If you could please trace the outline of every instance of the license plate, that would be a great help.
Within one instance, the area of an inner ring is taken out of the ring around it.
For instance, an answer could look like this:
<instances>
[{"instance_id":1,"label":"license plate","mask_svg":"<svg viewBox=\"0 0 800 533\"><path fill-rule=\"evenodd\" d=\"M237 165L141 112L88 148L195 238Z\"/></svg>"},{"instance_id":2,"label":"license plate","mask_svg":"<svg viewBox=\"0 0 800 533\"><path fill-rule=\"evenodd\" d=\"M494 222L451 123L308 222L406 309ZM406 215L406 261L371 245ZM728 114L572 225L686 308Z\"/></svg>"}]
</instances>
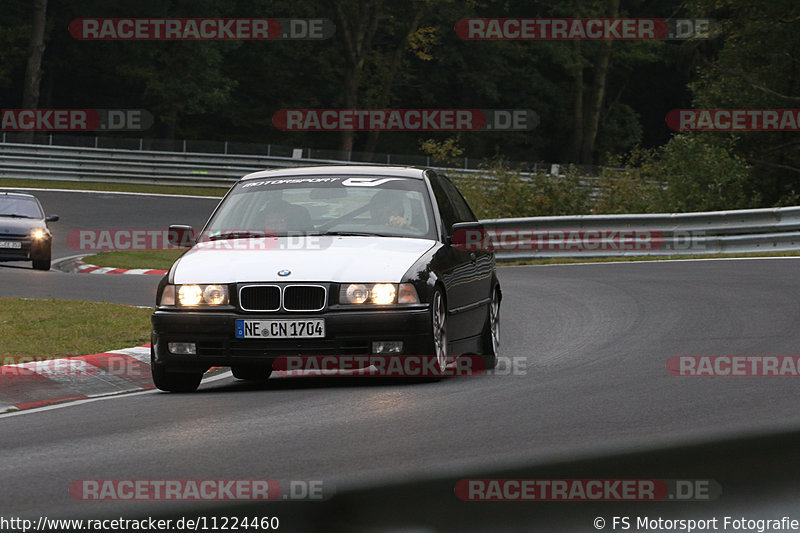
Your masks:
<instances>
[{"instance_id":1,"label":"license plate","mask_svg":"<svg viewBox=\"0 0 800 533\"><path fill-rule=\"evenodd\" d=\"M277 320L245 320L241 319L236 321L236 338L262 338L275 339L298 338L325 338L325 323L324 319L299 319Z\"/></svg>"},{"instance_id":2,"label":"license plate","mask_svg":"<svg viewBox=\"0 0 800 533\"><path fill-rule=\"evenodd\" d=\"M22 247L22 243L18 241L0 241L0 249L21 249Z\"/></svg>"}]
</instances>

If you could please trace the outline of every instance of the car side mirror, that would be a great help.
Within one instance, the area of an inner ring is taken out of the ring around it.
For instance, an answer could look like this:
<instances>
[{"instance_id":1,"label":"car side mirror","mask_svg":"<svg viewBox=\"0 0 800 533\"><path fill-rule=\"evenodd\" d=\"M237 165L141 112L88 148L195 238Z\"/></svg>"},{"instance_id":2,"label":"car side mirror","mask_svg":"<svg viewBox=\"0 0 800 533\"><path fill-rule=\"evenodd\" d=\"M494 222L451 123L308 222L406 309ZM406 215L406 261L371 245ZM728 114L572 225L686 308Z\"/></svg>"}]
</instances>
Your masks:
<instances>
[{"instance_id":1,"label":"car side mirror","mask_svg":"<svg viewBox=\"0 0 800 533\"><path fill-rule=\"evenodd\" d=\"M197 243L193 227L188 225L170 225L168 232L168 241L172 246L189 248L193 246Z\"/></svg>"},{"instance_id":2,"label":"car side mirror","mask_svg":"<svg viewBox=\"0 0 800 533\"><path fill-rule=\"evenodd\" d=\"M448 238L449 244L458 249L472 251L482 250L484 246L484 241L485 231L483 223L479 222L462 222L453 224Z\"/></svg>"},{"instance_id":3,"label":"car side mirror","mask_svg":"<svg viewBox=\"0 0 800 533\"><path fill-rule=\"evenodd\" d=\"M46 223L47 222L56 222L61 218L57 215L50 215L45 218Z\"/></svg>"}]
</instances>

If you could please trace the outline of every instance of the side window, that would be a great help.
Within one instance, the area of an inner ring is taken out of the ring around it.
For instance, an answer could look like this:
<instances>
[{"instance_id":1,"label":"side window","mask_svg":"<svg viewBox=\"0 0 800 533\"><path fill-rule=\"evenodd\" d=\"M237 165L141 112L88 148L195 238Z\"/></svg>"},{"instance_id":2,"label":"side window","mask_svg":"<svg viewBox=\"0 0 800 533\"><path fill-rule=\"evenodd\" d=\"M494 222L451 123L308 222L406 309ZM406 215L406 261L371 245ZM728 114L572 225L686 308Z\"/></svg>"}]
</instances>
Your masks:
<instances>
[{"instance_id":1,"label":"side window","mask_svg":"<svg viewBox=\"0 0 800 533\"><path fill-rule=\"evenodd\" d=\"M441 181L443 188L455 210L457 218L457 222L472 222L477 221L477 219L466 201L452 182L444 176L442 176Z\"/></svg>"},{"instance_id":2,"label":"side window","mask_svg":"<svg viewBox=\"0 0 800 533\"><path fill-rule=\"evenodd\" d=\"M459 221L457 212L444 188L442 179L436 175L431 175L430 180L431 186L433 190L445 230L445 232L449 232L453 224Z\"/></svg>"}]
</instances>

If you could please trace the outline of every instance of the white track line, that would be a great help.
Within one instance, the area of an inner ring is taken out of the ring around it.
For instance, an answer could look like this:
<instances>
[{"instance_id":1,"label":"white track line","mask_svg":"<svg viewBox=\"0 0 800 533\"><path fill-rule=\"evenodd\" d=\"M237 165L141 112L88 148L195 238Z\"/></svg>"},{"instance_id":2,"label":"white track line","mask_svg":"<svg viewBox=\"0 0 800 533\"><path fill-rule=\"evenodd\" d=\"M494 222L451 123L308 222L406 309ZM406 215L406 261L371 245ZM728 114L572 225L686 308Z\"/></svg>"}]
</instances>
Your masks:
<instances>
[{"instance_id":1,"label":"white track line","mask_svg":"<svg viewBox=\"0 0 800 533\"><path fill-rule=\"evenodd\" d=\"M0 419L29 414L33 414L58 409L117 398L123 396L133 396L156 393L161 391L155 389L133 392L118 392L102 394L94 397L35 408L0 414ZM221 374L203 379L201 384L209 383L232 377L232 373L228 371Z\"/></svg>"}]
</instances>

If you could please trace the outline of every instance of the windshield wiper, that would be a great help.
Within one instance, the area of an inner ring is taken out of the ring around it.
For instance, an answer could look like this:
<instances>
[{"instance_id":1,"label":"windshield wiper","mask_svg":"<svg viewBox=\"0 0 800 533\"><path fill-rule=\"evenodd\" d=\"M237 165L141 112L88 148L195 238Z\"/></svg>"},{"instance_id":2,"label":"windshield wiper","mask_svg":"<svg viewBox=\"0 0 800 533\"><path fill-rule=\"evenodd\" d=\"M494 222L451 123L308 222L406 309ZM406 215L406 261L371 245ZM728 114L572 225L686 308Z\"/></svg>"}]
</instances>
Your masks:
<instances>
[{"instance_id":1,"label":"windshield wiper","mask_svg":"<svg viewBox=\"0 0 800 533\"><path fill-rule=\"evenodd\" d=\"M387 235L378 233L370 232L343 231L342 231L324 231L326 232L308 233L308 235L313 236L377 236L389 236Z\"/></svg>"},{"instance_id":2,"label":"windshield wiper","mask_svg":"<svg viewBox=\"0 0 800 533\"><path fill-rule=\"evenodd\" d=\"M222 240L229 239L252 238L274 237L275 233L254 231L232 231L228 232L225 232L208 237L208 241Z\"/></svg>"},{"instance_id":3,"label":"windshield wiper","mask_svg":"<svg viewBox=\"0 0 800 533\"><path fill-rule=\"evenodd\" d=\"M30 216L18 214L0 214L0 216L4 217L21 218L35 218Z\"/></svg>"}]
</instances>

